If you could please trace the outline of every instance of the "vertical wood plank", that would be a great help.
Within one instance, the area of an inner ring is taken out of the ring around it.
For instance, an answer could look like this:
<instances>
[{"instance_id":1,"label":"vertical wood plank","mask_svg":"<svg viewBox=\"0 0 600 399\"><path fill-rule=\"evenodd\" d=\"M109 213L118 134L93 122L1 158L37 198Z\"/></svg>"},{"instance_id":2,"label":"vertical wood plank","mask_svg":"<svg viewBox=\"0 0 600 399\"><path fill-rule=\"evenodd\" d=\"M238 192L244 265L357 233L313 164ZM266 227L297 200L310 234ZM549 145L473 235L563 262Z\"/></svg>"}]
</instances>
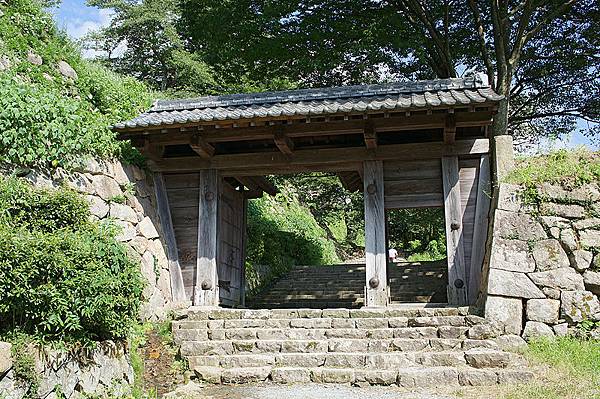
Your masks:
<instances>
[{"instance_id":1,"label":"vertical wood plank","mask_svg":"<svg viewBox=\"0 0 600 399\"><path fill-rule=\"evenodd\" d=\"M153 177L155 189L155 193L157 204L157 211L159 216L168 259L172 298L173 302L178 303L187 301L181 268L179 263L177 247L168 198L162 173L154 173Z\"/></svg>"},{"instance_id":2,"label":"vertical wood plank","mask_svg":"<svg viewBox=\"0 0 600 399\"><path fill-rule=\"evenodd\" d=\"M366 263L366 274L365 305L370 307L377 306L387 306L388 302L387 289L387 273L385 223L383 165L383 161L364 161L364 196L365 218L365 241Z\"/></svg>"},{"instance_id":3,"label":"vertical wood plank","mask_svg":"<svg viewBox=\"0 0 600 399\"><path fill-rule=\"evenodd\" d=\"M247 205L248 201L245 197L242 204L243 208L242 213L242 223L241 227L242 231L241 261L240 293L240 303L242 307L246 306L245 298L246 290L246 259L247 237Z\"/></svg>"},{"instance_id":4,"label":"vertical wood plank","mask_svg":"<svg viewBox=\"0 0 600 399\"><path fill-rule=\"evenodd\" d=\"M470 267L468 273L468 299L471 304L475 303L480 289L482 269L485 253L485 246L487 239L489 210L491 203L491 179L489 155L485 154L480 157L479 177L477 188L477 196L473 238Z\"/></svg>"},{"instance_id":5,"label":"vertical wood plank","mask_svg":"<svg viewBox=\"0 0 600 399\"><path fill-rule=\"evenodd\" d=\"M467 289L466 270L464 258L463 235L461 201L459 179L458 156L442 157L442 175L444 194L444 204L445 224L447 247L448 277L449 281L448 288L448 303L455 305L467 305Z\"/></svg>"},{"instance_id":6,"label":"vertical wood plank","mask_svg":"<svg viewBox=\"0 0 600 399\"><path fill-rule=\"evenodd\" d=\"M194 305L207 306L218 306L219 300L217 267L218 239L217 241L219 192L219 177L216 170L210 169L199 171L199 205L198 228L197 269L194 291Z\"/></svg>"}]
</instances>

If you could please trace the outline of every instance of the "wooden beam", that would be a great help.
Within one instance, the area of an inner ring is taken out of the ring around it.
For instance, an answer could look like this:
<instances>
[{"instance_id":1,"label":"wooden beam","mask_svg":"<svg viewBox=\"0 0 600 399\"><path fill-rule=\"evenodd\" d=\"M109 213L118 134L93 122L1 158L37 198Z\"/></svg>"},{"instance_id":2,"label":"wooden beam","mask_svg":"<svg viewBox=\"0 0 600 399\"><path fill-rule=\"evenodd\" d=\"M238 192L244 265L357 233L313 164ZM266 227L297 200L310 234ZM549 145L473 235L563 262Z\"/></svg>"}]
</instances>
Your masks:
<instances>
[{"instance_id":1,"label":"wooden beam","mask_svg":"<svg viewBox=\"0 0 600 399\"><path fill-rule=\"evenodd\" d=\"M188 301L185 291L181 268L179 263L178 250L172 220L167 193L165 186L163 175L160 173L155 173L153 176L157 206L157 212L160 220L166 251L168 261L171 286L172 301L176 304L180 304Z\"/></svg>"},{"instance_id":2,"label":"wooden beam","mask_svg":"<svg viewBox=\"0 0 600 399\"><path fill-rule=\"evenodd\" d=\"M446 116L446 120L444 130L444 143L449 144L454 144L456 135L456 130L457 126L456 121L456 114L450 113Z\"/></svg>"},{"instance_id":3,"label":"wooden beam","mask_svg":"<svg viewBox=\"0 0 600 399\"><path fill-rule=\"evenodd\" d=\"M290 138L316 136L363 134L365 126L365 120L338 120L337 121L302 123L269 126L251 127L223 128L205 127L200 134L209 143L215 143L231 141L258 140L274 140L276 131L280 131ZM446 124L446 113L424 115L396 116L388 118L373 118L369 120L376 132L400 132L410 130L433 129L443 129ZM119 139L129 139L141 136L151 138L155 143L184 144L189 143L190 138L197 133L189 131L181 132L178 127L174 126L168 130L168 134L160 133L160 130L142 130L123 133L119 135ZM491 124L493 115L491 111L482 111L473 113L467 112L456 113L456 127L486 126Z\"/></svg>"},{"instance_id":4,"label":"wooden beam","mask_svg":"<svg viewBox=\"0 0 600 399\"><path fill-rule=\"evenodd\" d=\"M468 274L468 297L470 305L476 303L480 288L487 238L489 218L489 211L491 204L491 177L489 155L485 154L481 156L479 167L479 173L477 185L477 195L472 246L471 255L471 262Z\"/></svg>"},{"instance_id":5,"label":"wooden beam","mask_svg":"<svg viewBox=\"0 0 600 399\"><path fill-rule=\"evenodd\" d=\"M366 147L373 150L377 148L377 133L373 124L374 123L366 123L363 135Z\"/></svg>"},{"instance_id":6,"label":"wooden beam","mask_svg":"<svg viewBox=\"0 0 600 399\"><path fill-rule=\"evenodd\" d=\"M282 129L277 129L274 134L274 140L276 145L281 152L287 155L292 155L294 148L294 144L293 142Z\"/></svg>"},{"instance_id":7,"label":"wooden beam","mask_svg":"<svg viewBox=\"0 0 600 399\"><path fill-rule=\"evenodd\" d=\"M218 221L219 187L219 176L217 170L212 169L208 170L201 170L199 173L199 205L197 259L196 268L196 279L194 289L194 305L205 306L218 306L219 302L219 292L217 270Z\"/></svg>"},{"instance_id":8,"label":"wooden beam","mask_svg":"<svg viewBox=\"0 0 600 399\"><path fill-rule=\"evenodd\" d=\"M257 190L266 192L272 196L276 195L279 191L276 187L263 176L237 176L236 179L246 187L251 190Z\"/></svg>"},{"instance_id":9,"label":"wooden beam","mask_svg":"<svg viewBox=\"0 0 600 399\"><path fill-rule=\"evenodd\" d=\"M347 191L354 192L359 191L362 187L362 180L358 172L353 171L349 172L341 172L337 173L338 178L339 178L342 185Z\"/></svg>"},{"instance_id":10,"label":"wooden beam","mask_svg":"<svg viewBox=\"0 0 600 399\"><path fill-rule=\"evenodd\" d=\"M464 256L461 198L459 179L459 169L457 156L442 157L442 175L444 195L444 206L448 271L448 286L447 291L449 304L462 306L468 303L466 272Z\"/></svg>"},{"instance_id":11,"label":"wooden beam","mask_svg":"<svg viewBox=\"0 0 600 399\"><path fill-rule=\"evenodd\" d=\"M192 149L202 158L208 160L214 156L215 150L213 146L207 142L203 137L196 133L191 139L189 144Z\"/></svg>"},{"instance_id":12,"label":"wooden beam","mask_svg":"<svg viewBox=\"0 0 600 399\"><path fill-rule=\"evenodd\" d=\"M384 198L383 171L383 163L379 161L364 161L364 195L366 271L365 303L366 307L378 307L387 306L388 302L387 287L387 267Z\"/></svg>"},{"instance_id":13,"label":"wooden beam","mask_svg":"<svg viewBox=\"0 0 600 399\"><path fill-rule=\"evenodd\" d=\"M489 152L489 139L474 139L457 141L454 145L447 145L442 142L385 145L378 146L376 150L369 150L363 147L323 149L297 150L291 158L280 152L216 155L209 161L194 157L168 158L157 161L155 169L161 171L189 171L212 168L224 171L224 176L250 176L262 174L296 173L309 170L326 171L356 170L356 164L366 160L411 160L441 158L442 156L463 155L477 155Z\"/></svg>"}]
</instances>

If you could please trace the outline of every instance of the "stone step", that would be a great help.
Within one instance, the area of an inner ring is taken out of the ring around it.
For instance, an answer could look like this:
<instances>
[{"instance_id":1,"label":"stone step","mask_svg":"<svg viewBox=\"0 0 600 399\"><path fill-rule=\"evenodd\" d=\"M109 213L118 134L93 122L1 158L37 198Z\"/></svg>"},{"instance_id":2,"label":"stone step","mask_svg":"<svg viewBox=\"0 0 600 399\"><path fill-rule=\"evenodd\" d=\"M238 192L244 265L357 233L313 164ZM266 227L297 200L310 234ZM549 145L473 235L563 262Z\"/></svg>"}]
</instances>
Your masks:
<instances>
[{"instance_id":1,"label":"stone step","mask_svg":"<svg viewBox=\"0 0 600 399\"><path fill-rule=\"evenodd\" d=\"M496 341L491 339L481 340L468 339L463 336L459 338L400 338L358 339L338 338L315 340L286 339L274 340L209 340L203 341L181 340L181 353L187 356L208 356L212 353L232 355L237 354L315 353L328 352L383 352L387 353L398 352L467 351L476 348L499 350L499 346Z\"/></svg>"},{"instance_id":2,"label":"stone step","mask_svg":"<svg viewBox=\"0 0 600 399\"><path fill-rule=\"evenodd\" d=\"M218 367L205 366L199 367L194 370L200 379L210 383L235 384L243 384L270 380L277 383L342 383L380 385L389 385L396 384L402 387L411 388L420 388L446 386L450 387L467 386L487 386L499 384L511 384L527 382L533 378L532 372L515 369L481 369L453 367L412 367L389 370L378 370L318 367L314 368L292 367L274 367L270 366L258 367L231 368L225 369Z\"/></svg>"},{"instance_id":3,"label":"stone step","mask_svg":"<svg viewBox=\"0 0 600 399\"><path fill-rule=\"evenodd\" d=\"M299 309L295 308L287 309L236 309L216 308L192 307L173 312L175 319L204 320L247 319L273 319L318 318L380 318L415 317L465 316L474 321L484 319L470 314L470 307L454 307L450 306L442 307L400 307L352 309Z\"/></svg>"},{"instance_id":4,"label":"stone step","mask_svg":"<svg viewBox=\"0 0 600 399\"><path fill-rule=\"evenodd\" d=\"M283 353L251 353L205 356L187 356L191 370L200 367L244 368L272 366L277 367L299 367L308 368L313 367L366 369L382 369L391 370L399 368L427 366L432 367L449 366L453 367L468 366L479 369L521 367L525 364L523 358L517 355L496 350L475 348L465 352L461 351L409 352L322 352L299 353L295 352Z\"/></svg>"},{"instance_id":5,"label":"stone step","mask_svg":"<svg viewBox=\"0 0 600 399\"><path fill-rule=\"evenodd\" d=\"M324 317L312 318L275 318L261 319L257 318L204 320L180 320L173 323L174 331L187 328L196 329L218 329L269 328L333 329L337 328L350 329L378 329L408 327L434 327L445 326L468 327L485 323L485 319L474 315L464 316L428 316L406 317L391 317L385 318L381 317L349 318Z\"/></svg>"}]
</instances>

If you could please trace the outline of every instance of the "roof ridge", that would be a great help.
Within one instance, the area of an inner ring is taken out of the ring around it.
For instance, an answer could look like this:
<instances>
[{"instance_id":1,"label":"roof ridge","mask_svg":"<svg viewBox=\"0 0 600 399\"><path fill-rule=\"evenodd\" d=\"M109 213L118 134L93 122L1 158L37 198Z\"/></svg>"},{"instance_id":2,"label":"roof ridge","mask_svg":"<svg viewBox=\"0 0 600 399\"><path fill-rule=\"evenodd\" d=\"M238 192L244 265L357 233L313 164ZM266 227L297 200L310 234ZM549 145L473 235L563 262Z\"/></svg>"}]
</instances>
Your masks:
<instances>
[{"instance_id":1,"label":"roof ridge","mask_svg":"<svg viewBox=\"0 0 600 399\"><path fill-rule=\"evenodd\" d=\"M378 84L372 84L302 89L253 93L243 93L172 100L156 100L153 104L148 113L171 111L180 111L196 109L204 109L233 106L258 105L273 103L279 103L348 98L368 97L392 95L407 93L420 93L430 91L443 91L459 89L470 89L487 88L478 73L467 77L411 81L401 81Z\"/></svg>"}]
</instances>

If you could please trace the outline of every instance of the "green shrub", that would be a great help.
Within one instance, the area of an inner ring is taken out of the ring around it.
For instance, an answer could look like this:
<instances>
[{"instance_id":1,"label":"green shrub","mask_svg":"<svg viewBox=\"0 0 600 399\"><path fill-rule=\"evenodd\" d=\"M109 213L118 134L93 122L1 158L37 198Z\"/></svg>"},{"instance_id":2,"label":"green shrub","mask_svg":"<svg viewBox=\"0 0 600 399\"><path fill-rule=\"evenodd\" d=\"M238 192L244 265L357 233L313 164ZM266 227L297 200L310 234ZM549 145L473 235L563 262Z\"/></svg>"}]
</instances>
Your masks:
<instances>
[{"instance_id":1,"label":"green shrub","mask_svg":"<svg viewBox=\"0 0 600 399\"><path fill-rule=\"evenodd\" d=\"M96 340L125 338L138 314L143 283L139 265L129 259L126 247L114 239L119 229L109 224L99 224L88 221L89 211L87 205L78 195L67 189L47 190L35 189L28 184L11 177L0 182L0 320L0 334L7 336L18 334L27 334L41 341L53 341L87 345Z\"/></svg>"},{"instance_id":2,"label":"green shrub","mask_svg":"<svg viewBox=\"0 0 600 399\"><path fill-rule=\"evenodd\" d=\"M88 204L83 198L72 190L64 189L58 190L32 189L30 184L15 178L6 178L0 177L0 222L7 225L45 232L50 232L61 229L67 229L74 231L88 226L90 213Z\"/></svg>"}]
</instances>

